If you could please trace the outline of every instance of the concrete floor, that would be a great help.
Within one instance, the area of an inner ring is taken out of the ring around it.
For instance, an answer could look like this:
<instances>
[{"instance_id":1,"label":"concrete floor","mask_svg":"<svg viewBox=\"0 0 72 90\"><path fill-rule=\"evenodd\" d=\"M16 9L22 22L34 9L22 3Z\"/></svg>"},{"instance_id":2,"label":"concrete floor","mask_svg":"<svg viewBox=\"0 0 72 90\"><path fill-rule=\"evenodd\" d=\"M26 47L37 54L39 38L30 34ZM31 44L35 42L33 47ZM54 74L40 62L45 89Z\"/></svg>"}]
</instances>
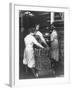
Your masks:
<instances>
[{"instance_id":1,"label":"concrete floor","mask_svg":"<svg viewBox=\"0 0 72 90\"><path fill-rule=\"evenodd\" d=\"M20 72L19 70L20 74L19 72L19 77L21 80L24 79L34 79L35 77L31 70L29 69L28 68L28 72L26 72L25 67L22 63L20 66ZM64 65L63 64L59 62L59 64L58 62L55 68L55 76L50 75L52 76L45 75L43 76L39 76L39 78L45 78L58 77L63 77L64 75Z\"/></svg>"}]
</instances>

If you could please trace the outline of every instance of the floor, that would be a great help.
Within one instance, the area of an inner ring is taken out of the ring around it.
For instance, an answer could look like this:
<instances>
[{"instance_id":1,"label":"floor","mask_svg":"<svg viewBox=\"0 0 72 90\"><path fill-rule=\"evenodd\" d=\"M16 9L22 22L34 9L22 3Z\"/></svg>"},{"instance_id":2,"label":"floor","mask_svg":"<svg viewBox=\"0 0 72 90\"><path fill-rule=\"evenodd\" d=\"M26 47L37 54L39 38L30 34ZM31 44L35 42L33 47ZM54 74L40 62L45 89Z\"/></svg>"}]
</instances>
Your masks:
<instances>
[{"instance_id":1,"label":"floor","mask_svg":"<svg viewBox=\"0 0 72 90\"><path fill-rule=\"evenodd\" d=\"M25 67L22 63L20 66L20 69L19 73L20 71L19 78L22 79L34 79L35 77L31 70L29 69L28 68L28 72L26 72ZM64 65L63 64L59 62L59 63L56 64L55 71L55 76L54 77L63 77L64 75ZM52 75L50 76L45 75L43 76L38 77L41 78L49 78L53 77Z\"/></svg>"}]
</instances>

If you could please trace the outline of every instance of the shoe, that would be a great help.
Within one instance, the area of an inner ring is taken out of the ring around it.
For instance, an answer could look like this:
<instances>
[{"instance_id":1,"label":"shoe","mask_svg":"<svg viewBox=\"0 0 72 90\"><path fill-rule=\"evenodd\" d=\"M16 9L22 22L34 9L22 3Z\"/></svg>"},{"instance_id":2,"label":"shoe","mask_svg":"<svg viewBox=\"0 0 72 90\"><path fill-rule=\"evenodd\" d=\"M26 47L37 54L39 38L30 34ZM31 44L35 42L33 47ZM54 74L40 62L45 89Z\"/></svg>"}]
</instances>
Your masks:
<instances>
[{"instance_id":1,"label":"shoe","mask_svg":"<svg viewBox=\"0 0 72 90\"><path fill-rule=\"evenodd\" d=\"M36 76L37 79L38 77L38 73L37 72L35 76Z\"/></svg>"}]
</instances>

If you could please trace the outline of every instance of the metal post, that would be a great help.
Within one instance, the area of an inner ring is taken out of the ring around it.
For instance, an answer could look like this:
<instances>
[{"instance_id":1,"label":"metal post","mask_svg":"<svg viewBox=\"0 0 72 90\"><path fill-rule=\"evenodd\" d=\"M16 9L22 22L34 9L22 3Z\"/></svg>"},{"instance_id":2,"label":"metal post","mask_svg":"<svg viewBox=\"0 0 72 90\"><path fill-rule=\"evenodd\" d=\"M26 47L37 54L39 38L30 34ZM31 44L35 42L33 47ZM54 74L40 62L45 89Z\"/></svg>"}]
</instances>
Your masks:
<instances>
[{"instance_id":1,"label":"metal post","mask_svg":"<svg viewBox=\"0 0 72 90\"><path fill-rule=\"evenodd\" d=\"M51 12L51 25L54 21L54 12Z\"/></svg>"}]
</instances>

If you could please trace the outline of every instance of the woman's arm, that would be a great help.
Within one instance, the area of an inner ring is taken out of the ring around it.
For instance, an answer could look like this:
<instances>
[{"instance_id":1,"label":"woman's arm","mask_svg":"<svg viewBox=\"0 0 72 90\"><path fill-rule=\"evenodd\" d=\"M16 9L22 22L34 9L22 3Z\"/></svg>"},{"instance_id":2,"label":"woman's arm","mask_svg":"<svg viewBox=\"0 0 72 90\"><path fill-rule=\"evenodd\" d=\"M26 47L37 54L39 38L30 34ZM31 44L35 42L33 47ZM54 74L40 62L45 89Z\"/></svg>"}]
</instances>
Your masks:
<instances>
[{"instance_id":1,"label":"woman's arm","mask_svg":"<svg viewBox=\"0 0 72 90\"><path fill-rule=\"evenodd\" d=\"M39 42L38 44L38 42L34 37L33 39L33 43L39 47L44 48Z\"/></svg>"},{"instance_id":2,"label":"woman's arm","mask_svg":"<svg viewBox=\"0 0 72 90\"><path fill-rule=\"evenodd\" d=\"M41 32L39 31L35 34L39 36L43 43L45 43L47 46L47 44Z\"/></svg>"}]
</instances>

